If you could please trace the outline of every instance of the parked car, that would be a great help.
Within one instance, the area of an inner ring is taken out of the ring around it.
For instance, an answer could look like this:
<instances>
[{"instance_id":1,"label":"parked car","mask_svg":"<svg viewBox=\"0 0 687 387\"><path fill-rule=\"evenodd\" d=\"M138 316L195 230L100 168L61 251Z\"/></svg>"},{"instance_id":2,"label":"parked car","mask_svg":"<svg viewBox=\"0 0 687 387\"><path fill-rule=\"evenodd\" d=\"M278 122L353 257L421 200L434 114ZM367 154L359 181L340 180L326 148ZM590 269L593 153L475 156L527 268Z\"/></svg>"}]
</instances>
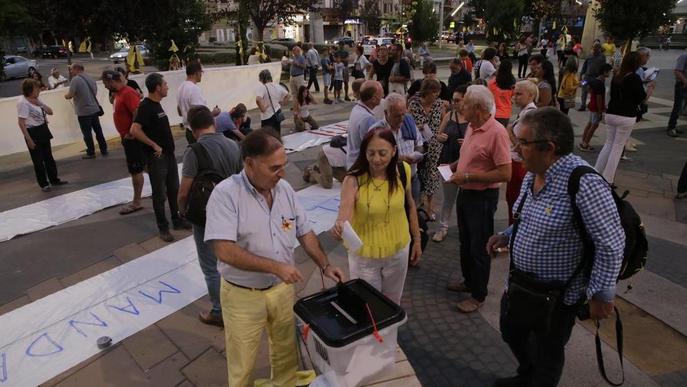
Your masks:
<instances>
[{"instance_id":1,"label":"parked car","mask_svg":"<svg viewBox=\"0 0 687 387\"><path fill-rule=\"evenodd\" d=\"M333 39L332 41L334 45L339 45L337 44L342 43L347 46L352 47L355 45L355 42L351 37L347 36L341 36Z\"/></svg>"},{"instance_id":2,"label":"parked car","mask_svg":"<svg viewBox=\"0 0 687 387\"><path fill-rule=\"evenodd\" d=\"M294 39L290 38L279 38L271 40L267 43L277 44L285 46L290 50L296 45L296 41Z\"/></svg>"},{"instance_id":3,"label":"parked car","mask_svg":"<svg viewBox=\"0 0 687 387\"><path fill-rule=\"evenodd\" d=\"M36 61L20 56L9 55L3 57L3 66L4 70L2 74L0 74L1 80L16 78L31 77L38 69L38 65Z\"/></svg>"},{"instance_id":4,"label":"parked car","mask_svg":"<svg viewBox=\"0 0 687 387\"><path fill-rule=\"evenodd\" d=\"M125 61L128 55L129 51L129 47L124 46L117 51L111 54L109 58L117 65L120 61ZM143 57L146 62L148 61L149 57L149 50L143 45L135 45Z\"/></svg>"},{"instance_id":5,"label":"parked car","mask_svg":"<svg viewBox=\"0 0 687 387\"><path fill-rule=\"evenodd\" d=\"M65 58L69 56L69 52L67 48L63 46L57 45L53 45L49 46L45 46L37 48L33 53L33 57L48 58Z\"/></svg>"},{"instance_id":6,"label":"parked car","mask_svg":"<svg viewBox=\"0 0 687 387\"><path fill-rule=\"evenodd\" d=\"M449 43L457 41L456 40L456 33L449 31L445 31L441 33L440 39L445 41Z\"/></svg>"},{"instance_id":7,"label":"parked car","mask_svg":"<svg viewBox=\"0 0 687 387\"><path fill-rule=\"evenodd\" d=\"M369 37L363 41L362 45L363 49L363 54L367 56L371 55L373 49L375 45L379 44L381 46L389 46L395 42L395 37Z\"/></svg>"}]
</instances>

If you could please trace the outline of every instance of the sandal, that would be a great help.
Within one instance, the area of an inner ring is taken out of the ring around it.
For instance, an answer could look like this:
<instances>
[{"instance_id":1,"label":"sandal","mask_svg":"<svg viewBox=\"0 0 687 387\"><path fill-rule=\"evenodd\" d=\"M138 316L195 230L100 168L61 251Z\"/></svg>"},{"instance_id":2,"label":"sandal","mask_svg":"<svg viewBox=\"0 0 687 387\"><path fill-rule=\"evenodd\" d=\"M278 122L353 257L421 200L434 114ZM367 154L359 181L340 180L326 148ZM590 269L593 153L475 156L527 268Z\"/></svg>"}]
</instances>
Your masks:
<instances>
[{"instance_id":1,"label":"sandal","mask_svg":"<svg viewBox=\"0 0 687 387\"><path fill-rule=\"evenodd\" d=\"M119 214L122 215L130 214L132 213L143 209L143 206L139 206L137 207L130 203L131 204L128 204L121 209L120 208Z\"/></svg>"}]
</instances>

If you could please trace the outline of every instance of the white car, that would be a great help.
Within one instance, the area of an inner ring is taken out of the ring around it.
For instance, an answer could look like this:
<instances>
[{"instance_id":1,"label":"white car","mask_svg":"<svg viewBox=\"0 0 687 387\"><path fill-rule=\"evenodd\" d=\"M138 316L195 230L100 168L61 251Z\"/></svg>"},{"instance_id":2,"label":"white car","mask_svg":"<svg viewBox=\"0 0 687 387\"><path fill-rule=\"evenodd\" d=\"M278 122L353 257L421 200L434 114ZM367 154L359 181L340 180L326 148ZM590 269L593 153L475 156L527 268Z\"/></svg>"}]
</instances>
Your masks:
<instances>
[{"instance_id":1,"label":"white car","mask_svg":"<svg viewBox=\"0 0 687 387\"><path fill-rule=\"evenodd\" d=\"M129 47L124 46L117 51L111 54L109 58L116 64L125 61L128 55L129 51ZM149 55L148 49L143 45L137 45L137 47L144 59L144 60L148 59Z\"/></svg>"},{"instance_id":2,"label":"white car","mask_svg":"<svg viewBox=\"0 0 687 387\"><path fill-rule=\"evenodd\" d=\"M362 43L363 50L363 54L366 56L370 56L375 46L375 45L386 46L393 44L395 39L392 37L370 37L364 39Z\"/></svg>"},{"instance_id":3,"label":"white car","mask_svg":"<svg viewBox=\"0 0 687 387\"><path fill-rule=\"evenodd\" d=\"M3 57L4 71L0 76L3 80L16 78L31 77L38 69L37 61L20 56L9 55Z\"/></svg>"}]
</instances>

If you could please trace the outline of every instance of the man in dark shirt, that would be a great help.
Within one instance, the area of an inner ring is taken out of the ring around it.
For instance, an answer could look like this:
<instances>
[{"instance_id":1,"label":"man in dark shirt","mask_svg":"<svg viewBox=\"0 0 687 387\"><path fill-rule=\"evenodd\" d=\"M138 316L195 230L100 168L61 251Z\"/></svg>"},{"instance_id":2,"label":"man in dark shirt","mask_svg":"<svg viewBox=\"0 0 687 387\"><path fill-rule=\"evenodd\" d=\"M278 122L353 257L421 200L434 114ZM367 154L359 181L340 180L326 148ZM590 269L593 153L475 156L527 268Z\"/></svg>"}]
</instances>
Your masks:
<instances>
[{"instance_id":1,"label":"man in dark shirt","mask_svg":"<svg viewBox=\"0 0 687 387\"><path fill-rule=\"evenodd\" d=\"M467 71L462 60L458 58L454 58L451 62L449 66L450 66L451 74L448 80L448 95L453 97L453 93L461 86L466 86L471 84L472 80L471 74Z\"/></svg>"},{"instance_id":2,"label":"man in dark shirt","mask_svg":"<svg viewBox=\"0 0 687 387\"><path fill-rule=\"evenodd\" d=\"M348 95L349 83L349 54L347 50L345 50L343 42L339 42L339 48L335 55L341 58L341 62L344 63L345 67L343 74L343 87L344 91L345 101L351 101Z\"/></svg>"},{"instance_id":3,"label":"man in dark shirt","mask_svg":"<svg viewBox=\"0 0 687 387\"><path fill-rule=\"evenodd\" d=\"M369 79L373 79L373 76L376 76L376 80L381 83L384 91L384 96L388 95L388 81L390 73L394 63L389 58L389 54L387 46L380 46L377 51L377 59L372 61L372 68L368 76Z\"/></svg>"},{"instance_id":4,"label":"man in dark shirt","mask_svg":"<svg viewBox=\"0 0 687 387\"><path fill-rule=\"evenodd\" d=\"M390 54L394 64L392 67L389 79L389 92L396 92L403 95L407 93L407 84L411 77L411 70L408 62L403 55L403 47L399 44L395 44L391 46Z\"/></svg>"},{"instance_id":5,"label":"man in dark shirt","mask_svg":"<svg viewBox=\"0 0 687 387\"><path fill-rule=\"evenodd\" d=\"M592 49L592 52L584 62L580 73L583 78L581 96L581 107L577 110L582 111L586 110L588 90L588 83L600 75L601 68L606 62L605 57L601 50L601 43L595 42Z\"/></svg>"},{"instance_id":6,"label":"man in dark shirt","mask_svg":"<svg viewBox=\"0 0 687 387\"><path fill-rule=\"evenodd\" d=\"M450 101L451 97L448 93L448 89L446 84L444 82L437 79L437 65L433 62L424 62L423 66L423 70L424 78L413 81L407 92L407 97L408 99L412 97L420 90L422 83L425 79L431 79L439 81L441 87L440 98L441 99L446 101Z\"/></svg>"},{"instance_id":7,"label":"man in dark shirt","mask_svg":"<svg viewBox=\"0 0 687 387\"><path fill-rule=\"evenodd\" d=\"M178 210L177 199L179 184L178 168L174 154L175 146L168 119L160 103L163 98L167 96L168 86L162 75L157 73L151 73L146 78L145 82L149 95L140 104L130 131L135 138L145 144L145 151L147 158L147 170L149 175L152 190L153 206L159 231L159 236L163 241L170 242L175 239L169 231L169 225L165 213L165 200L169 200L169 206L174 229L190 229L192 225L181 218Z\"/></svg>"}]
</instances>

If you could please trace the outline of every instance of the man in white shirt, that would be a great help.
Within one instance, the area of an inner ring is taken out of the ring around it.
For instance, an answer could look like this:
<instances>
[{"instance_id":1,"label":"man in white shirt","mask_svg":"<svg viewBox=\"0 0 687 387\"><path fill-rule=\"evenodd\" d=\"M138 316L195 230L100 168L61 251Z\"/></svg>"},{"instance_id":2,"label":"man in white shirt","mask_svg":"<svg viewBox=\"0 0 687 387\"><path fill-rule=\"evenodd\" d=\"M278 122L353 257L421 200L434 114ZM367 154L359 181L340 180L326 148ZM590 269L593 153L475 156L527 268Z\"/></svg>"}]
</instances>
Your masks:
<instances>
[{"instance_id":1,"label":"man in white shirt","mask_svg":"<svg viewBox=\"0 0 687 387\"><path fill-rule=\"evenodd\" d=\"M60 75L59 71L56 67L51 69L51 74L48 78L48 85L50 90L65 86L65 85L68 81L64 76Z\"/></svg>"},{"instance_id":2,"label":"man in white shirt","mask_svg":"<svg viewBox=\"0 0 687 387\"><path fill-rule=\"evenodd\" d=\"M190 62L186 67L187 79L179 87L177 93L177 112L182 118L182 122L185 129L186 138L189 144L197 142L187 120L187 114L191 107L196 106L207 106L207 101L197 83L201 82L203 71L200 63L196 62ZM212 110L213 116L217 116L221 111L217 106Z\"/></svg>"},{"instance_id":3,"label":"man in white shirt","mask_svg":"<svg viewBox=\"0 0 687 387\"><path fill-rule=\"evenodd\" d=\"M379 104L383 97L383 89L381 85L378 81L368 80L362 84L360 92L360 99L354 106L351 111L348 124L348 135L346 151L347 157L346 165L347 169L351 167L358 157L362 140L368 132L370 127L376 122L374 115L372 111Z\"/></svg>"},{"instance_id":4,"label":"man in white shirt","mask_svg":"<svg viewBox=\"0 0 687 387\"><path fill-rule=\"evenodd\" d=\"M320 64L320 56L318 52L312 43L307 43L308 50L306 53L306 63L309 71L308 75L309 79L307 85L308 91L314 83L315 89L315 93L320 91L319 83L317 78L317 74Z\"/></svg>"}]
</instances>

